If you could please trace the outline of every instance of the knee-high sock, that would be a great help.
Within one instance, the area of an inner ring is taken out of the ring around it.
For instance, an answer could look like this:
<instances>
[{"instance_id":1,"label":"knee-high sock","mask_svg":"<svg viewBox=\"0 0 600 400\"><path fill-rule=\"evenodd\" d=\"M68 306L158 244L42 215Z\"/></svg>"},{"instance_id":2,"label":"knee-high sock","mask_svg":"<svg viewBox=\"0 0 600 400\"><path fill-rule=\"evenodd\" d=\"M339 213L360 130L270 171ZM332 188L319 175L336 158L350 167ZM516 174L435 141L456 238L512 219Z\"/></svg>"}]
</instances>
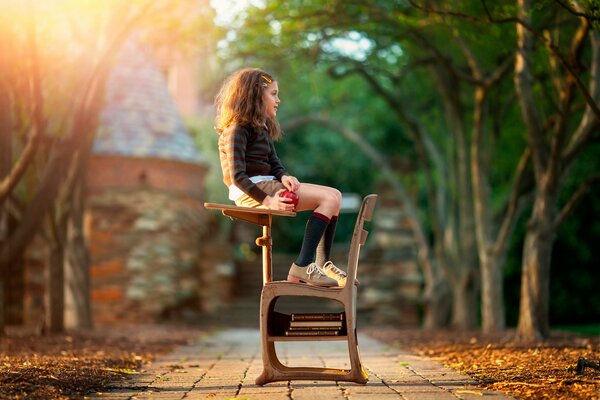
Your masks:
<instances>
[{"instance_id":1,"label":"knee-high sock","mask_svg":"<svg viewBox=\"0 0 600 400\"><path fill-rule=\"evenodd\" d=\"M334 239L336 228L336 224L338 220L338 216L332 216L328 225L317 247L316 256L315 261L318 266L323 266L325 262L330 260L331 256L331 250Z\"/></svg>"},{"instance_id":2,"label":"knee-high sock","mask_svg":"<svg viewBox=\"0 0 600 400\"><path fill-rule=\"evenodd\" d=\"M306 225L303 243L299 254L295 262L296 265L301 266L306 266L314 261L315 254L317 246L327 227L330 221L328 217L319 213L314 212L309 219Z\"/></svg>"}]
</instances>

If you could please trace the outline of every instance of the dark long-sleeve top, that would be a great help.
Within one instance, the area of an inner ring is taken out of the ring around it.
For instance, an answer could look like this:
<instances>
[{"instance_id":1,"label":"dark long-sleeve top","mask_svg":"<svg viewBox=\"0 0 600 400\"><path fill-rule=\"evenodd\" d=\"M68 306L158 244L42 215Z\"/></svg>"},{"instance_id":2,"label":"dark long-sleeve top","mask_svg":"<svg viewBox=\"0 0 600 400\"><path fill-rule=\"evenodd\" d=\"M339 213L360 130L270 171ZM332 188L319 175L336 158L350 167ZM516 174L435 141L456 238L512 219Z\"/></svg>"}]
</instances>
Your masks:
<instances>
[{"instance_id":1,"label":"dark long-sleeve top","mask_svg":"<svg viewBox=\"0 0 600 400\"><path fill-rule=\"evenodd\" d=\"M250 127L236 125L228 128L221 133L218 141L221 167L223 174L223 181L227 187L234 185L255 200L261 203L268 195L249 179L254 176L273 176L279 180L288 173L277 156L273 142L265 129L254 129Z\"/></svg>"}]
</instances>

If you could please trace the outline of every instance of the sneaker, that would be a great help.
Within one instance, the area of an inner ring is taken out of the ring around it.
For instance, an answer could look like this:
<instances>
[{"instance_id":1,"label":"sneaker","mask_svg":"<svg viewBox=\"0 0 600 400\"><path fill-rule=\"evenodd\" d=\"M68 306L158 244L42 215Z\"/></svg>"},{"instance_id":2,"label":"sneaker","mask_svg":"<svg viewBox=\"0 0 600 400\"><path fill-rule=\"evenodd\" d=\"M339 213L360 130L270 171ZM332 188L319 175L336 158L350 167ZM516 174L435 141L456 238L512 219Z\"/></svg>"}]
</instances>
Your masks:
<instances>
[{"instance_id":1,"label":"sneaker","mask_svg":"<svg viewBox=\"0 0 600 400\"><path fill-rule=\"evenodd\" d=\"M335 280L338 284L341 287L345 286L347 279L347 273L335 266L332 261L328 261L323 265L322 269L327 276Z\"/></svg>"},{"instance_id":2,"label":"sneaker","mask_svg":"<svg viewBox=\"0 0 600 400\"><path fill-rule=\"evenodd\" d=\"M312 263L305 267L301 267L293 263L289 271L287 280L291 282L300 282L315 286L328 287L334 287L338 286L337 281L326 276L323 270L314 263Z\"/></svg>"}]
</instances>

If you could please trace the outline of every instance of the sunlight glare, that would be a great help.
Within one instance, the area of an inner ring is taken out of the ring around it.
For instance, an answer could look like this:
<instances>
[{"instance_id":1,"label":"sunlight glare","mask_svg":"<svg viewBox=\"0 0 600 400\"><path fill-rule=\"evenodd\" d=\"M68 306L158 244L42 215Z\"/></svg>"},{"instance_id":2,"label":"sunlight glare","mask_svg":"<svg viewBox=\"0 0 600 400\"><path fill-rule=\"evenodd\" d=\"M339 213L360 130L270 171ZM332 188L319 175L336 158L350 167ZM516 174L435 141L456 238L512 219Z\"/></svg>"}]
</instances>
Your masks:
<instances>
[{"instance_id":1,"label":"sunlight glare","mask_svg":"<svg viewBox=\"0 0 600 400\"><path fill-rule=\"evenodd\" d=\"M216 11L215 23L220 26L230 26L234 21L237 16L249 7L257 7L261 8L265 7L265 0L210 0L210 4Z\"/></svg>"},{"instance_id":2,"label":"sunlight glare","mask_svg":"<svg viewBox=\"0 0 600 400\"><path fill-rule=\"evenodd\" d=\"M373 42L359 33L351 30L345 37L337 37L323 44L323 48L326 52L337 53L343 56L354 59L358 61L364 61L373 48Z\"/></svg>"}]
</instances>

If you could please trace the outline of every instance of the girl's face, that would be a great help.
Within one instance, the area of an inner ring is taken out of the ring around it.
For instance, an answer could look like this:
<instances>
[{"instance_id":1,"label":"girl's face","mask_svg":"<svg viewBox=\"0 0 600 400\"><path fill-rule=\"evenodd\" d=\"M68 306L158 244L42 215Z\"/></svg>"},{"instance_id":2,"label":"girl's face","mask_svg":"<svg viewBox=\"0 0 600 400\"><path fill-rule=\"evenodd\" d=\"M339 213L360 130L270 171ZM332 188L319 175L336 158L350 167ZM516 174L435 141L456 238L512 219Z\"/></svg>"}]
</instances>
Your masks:
<instances>
[{"instance_id":1,"label":"girl's face","mask_svg":"<svg viewBox=\"0 0 600 400\"><path fill-rule=\"evenodd\" d=\"M277 81L273 81L263 90L263 111L264 115L268 118L275 119L277 111L280 101L279 96L278 85Z\"/></svg>"}]
</instances>

